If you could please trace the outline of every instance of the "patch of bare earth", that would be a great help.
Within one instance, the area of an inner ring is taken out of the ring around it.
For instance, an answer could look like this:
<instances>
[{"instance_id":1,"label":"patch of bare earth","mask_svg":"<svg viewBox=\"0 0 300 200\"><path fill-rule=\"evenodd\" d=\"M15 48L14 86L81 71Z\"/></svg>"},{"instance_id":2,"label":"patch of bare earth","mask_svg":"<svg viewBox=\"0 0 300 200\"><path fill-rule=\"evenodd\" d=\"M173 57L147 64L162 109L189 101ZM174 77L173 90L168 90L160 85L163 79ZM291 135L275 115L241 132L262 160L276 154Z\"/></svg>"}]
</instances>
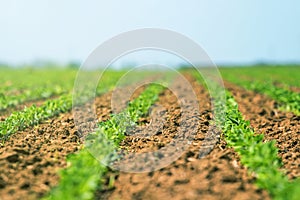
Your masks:
<instances>
[{"instance_id":1,"label":"patch of bare earth","mask_svg":"<svg viewBox=\"0 0 300 200\"><path fill-rule=\"evenodd\" d=\"M293 91L291 92L300 93L300 88L295 86L287 86L277 81L276 80L273 84L278 87L284 88L288 88L286 89Z\"/></svg>"},{"instance_id":2,"label":"patch of bare earth","mask_svg":"<svg viewBox=\"0 0 300 200\"><path fill-rule=\"evenodd\" d=\"M300 88L299 87L292 86L291 85L290 90L297 93L300 93Z\"/></svg>"},{"instance_id":3,"label":"patch of bare earth","mask_svg":"<svg viewBox=\"0 0 300 200\"><path fill-rule=\"evenodd\" d=\"M189 78L192 83L199 102L199 112L190 110L187 114L182 113L178 100L174 94L169 89L159 96L159 100L153 108L149 118L143 119L144 125L128 133L127 137L122 143L122 148L127 151L138 153L153 152L162 149L168 145L172 145L173 140L189 142L189 146L178 159L174 160L168 165L156 171L140 173L131 173L111 171L107 174L107 181L111 176L115 177L115 183L113 188L107 188L97 191L96 195L97 199L231 199L269 199L268 193L259 189L254 185L255 178L250 176L245 168L240 164L238 156L233 149L226 147L226 143L218 138L219 132L209 125L212 118L209 94L201 85ZM180 94L185 97L185 101L190 101L188 90L180 81L174 82L175 93ZM155 163L146 157L141 158L145 158L137 161L144 166L155 168ZM170 157L182 147L179 143L174 146L173 151L165 152L161 157ZM194 123L196 118L196 126L191 126L182 134L179 133L180 125L187 127L190 122ZM128 165L128 169L134 170L134 159L131 163L123 163ZM167 121L161 124L164 118Z\"/></svg>"}]
</instances>

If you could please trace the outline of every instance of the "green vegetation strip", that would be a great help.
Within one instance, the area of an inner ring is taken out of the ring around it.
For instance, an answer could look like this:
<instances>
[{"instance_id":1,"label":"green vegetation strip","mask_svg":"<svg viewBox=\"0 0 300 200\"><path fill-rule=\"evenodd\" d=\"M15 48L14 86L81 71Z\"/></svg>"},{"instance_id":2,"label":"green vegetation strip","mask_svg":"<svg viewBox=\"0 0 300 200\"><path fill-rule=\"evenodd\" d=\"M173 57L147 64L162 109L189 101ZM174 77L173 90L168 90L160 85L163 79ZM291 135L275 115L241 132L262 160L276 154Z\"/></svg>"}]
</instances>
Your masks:
<instances>
[{"instance_id":1,"label":"green vegetation strip","mask_svg":"<svg viewBox=\"0 0 300 200\"><path fill-rule=\"evenodd\" d=\"M248 89L256 91L267 95L279 103L282 110L285 110L293 112L298 115L300 115L300 93L296 93L284 88L277 87L273 85L273 84L269 82L265 83L259 82L255 82L251 83L245 83L242 85Z\"/></svg>"},{"instance_id":2,"label":"green vegetation strip","mask_svg":"<svg viewBox=\"0 0 300 200\"><path fill-rule=\"evenodd\" d=\"M4 110L9 107L15 106L24 102L29 101L35 100L44 99L51 97L51 96L60 95L64 93L66 93L69 91L64 90L62 86L56 85L58 86L52 86L54 85L47 87L46 86L31 90L22 91L22 93L17 95L5 95L4 93L0 93L0 110Z\"/></svg>"},{"instance_id":3,"label":"green vegetation strip","mask_svg":"<svg viewBox=\"0 0 300 200\"><path fill-rule=\"evenodd\" d=\"M295 200L299 198L300 194L300 180L299 178L291 182L288 179L279 169L283 164L278 156L278 150L275 145L275 141L263 142L264 135L262 134L256 135L250 126L249 121L245 121L238 109L238 106L231 94L227 93L226 112L226 119L223 125L223 133L228 146L233 147L240 156L242 164L246 166L250 171L255 174L258 187L267 190L274 199L284 199Z\"/></svg>"},{"instance_id":4,"label":"green vegetation strip","mask_svg":"<svg viewBox=\"0 0 300 200\"><path fill-rule=\"evenodd\" d=\"M7 95L9 95L22 92L22 91L35 90L39 88L50 88L54 86L61 86L65 90L69 91L72 87L78 70L68 69L63 69L53 67L48 69L42 68L38 68L34 69L30 68L25 69L23 68L14 68L0 69L0 75L1 73L0 82L1 82L0 89L0 93Z\"/></svg>"},{"instance_id":5,"label":"green vegetation strip","mask_svg":"<svg viewBox=\"0 0 300 200\"><path fill-rule=\"evenodd\" d=\"M298 115L300 115L300 93L298 93L291 91L285 87L278 87L274 85L272 81L259 80L251 81L249 79L243 78L237 78L237 76L234 77L227 74L225 77L227 80L231 82L241 86L249 90L252 90L266 95L278 102L281 110L290 111Z\"/></svg>"},{"instance_id":6,"label":"green vegetation strip","mask_svg":"<svg viewBox=\"0 0 300 200\"><path fill-rule=\"evenodd\" d=\"M20 130L23 130L28 127L38 124L42 121L52 117L56 116L60 113L64 113L72 109L72 94L64 94L58 98L53 100L49 100L45 101L42 105L38 107L34 105L27 107L22 111L14 112L8 117L4 121L0 122L0 145L3 145L4 141L12 134ZM100 95L104 93L113 88L116 82L124 72L118 72L112 71L108 72L101 83L97 88L96 95ZM43 91L47 93L47 90Z\"/></svg>"},{"instance_id":7,"label":"green vegetation strip","mask_svg":"<svg viewBox=\"0 0 300 200\"><path fill-rule=\"evenodd\" d=\"M209 91L214 95L215 101L214 103L215 109L216 125L221 128L223 132L223 136L229 147L233 147L240 157L242 164L248 168L249 172L255 175L256 179L256 183L259 188L264 189L269 192L269 193L273 199L280 200L294 200L299 199L300 193L300 178L290 182L288 178L280 169L283 165L281 160L278 156L278 150L275 144L275 140L264 142L264 134L256 134L251 127L249 121L244 120L242 115L238 109L238 105L231 94L226 90L226 101L225 106L222 101L222 88L216 85L213 91ZM193 74L198 81L203 84L203 82L199 76ZM225 116L219 115L223 112Z\"/></svg>"},{"instance_id":8,"label":"green vegetation strip","mask_svg":"<svg viewBox=\"0 0 300 200\"><path fill-rule=\"evenodd\" d=\"M238 78L241 79L245 79L253 81L266 82L264 81L269 80L272 82L276 82L285 85L300 87L299 76L300 78L300 65L258 65L254 66L244 66L238 67L240 66L232 67L220 67L219 69L225 79L232 80L234 80Z\"/></svg>"},{"instance_id":9,"label":"green vegetation strip","mask_svg":"<svg viewBox=\"0 0 300 200\"><path fill-rule=\"evenodd\" d=\"M5 121L1 122L0 123L0 138L3 140L7 139L8 136L20 130L22 130L26 128L27 127L40 123L41 121L67 111L71 109L72 107L72 99L70 95L64 95L57 99L53 100L49 100L45 102L42 106L38 107L34 105L30 107L26 107L23 111L17 112L12 113L9 117L7 117Z\"/></svg>"},{"instance_id":10,"label":"green vegetation strip","mask_svg":"<svg viewBox=\"0 0 300 200\"><path fill-rule=\"evenodd\" d=\"M163 89L163 87L158 85L149 85L139 97L129 103L128 107L120 113L111 116L110 120L100 123L99 128L96 132L89 134L88 138L96 138L96 142L86 143L78 153L69 156L67 160L69 167L68 167L60 172L60 182L58 186L54 188L46 198L47 199L78 199L82 200L89 199L93 199L96 190L101 188L102 183L103 185L103 175L107 172L107 168L98 160L103 160L105 156L110 152L116 151L120 143L125 137L126 130L129 126L137 123L139 118L147 115L149 109L158 99L158 95ZM97 159L93 156L95 156L94 152L97 152ZM104 138L108 143L103 142ZM90 151L94 151L92 156ZM113 180L112 178L111 183L112 185Z\"/></svg>"}]
</instances>

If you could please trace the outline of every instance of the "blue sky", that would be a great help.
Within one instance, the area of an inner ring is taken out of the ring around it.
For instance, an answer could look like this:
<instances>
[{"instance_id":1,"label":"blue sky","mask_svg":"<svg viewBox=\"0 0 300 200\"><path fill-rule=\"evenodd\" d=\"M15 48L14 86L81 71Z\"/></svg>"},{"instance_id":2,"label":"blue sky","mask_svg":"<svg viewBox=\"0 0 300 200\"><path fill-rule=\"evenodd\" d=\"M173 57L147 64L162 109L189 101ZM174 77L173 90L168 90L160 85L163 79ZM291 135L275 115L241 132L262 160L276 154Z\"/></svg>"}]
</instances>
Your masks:
<instances>
[{"instance_id":1,"label":"blue sky","mask_svg":"<svg viewBox=\"0 0 300 200\"><path fill-rule=\"evenodd\" d=\"M83 62L96 47L106 40L123 32L145 27L164 28L176 31L189 37L198 43L203 47L214 62L219 63L248 63L261 61L274 62L300 62L300 1L294 0L281 1L277 0L210 0L205 1L197 0L150 0L146 1L136 0L117 1L89 0L82 1L76 0L28 0L24 1L10 0L2 0L0 4L0 61L15 64L28 63L40 60L49 60L59 62L68 62L72 60ZM153 56L131 56L126 62L144 62L143 59L157 59L154 61L173 62L178 61L172 56L157 55Z\"/></svg>"}]
</instances>

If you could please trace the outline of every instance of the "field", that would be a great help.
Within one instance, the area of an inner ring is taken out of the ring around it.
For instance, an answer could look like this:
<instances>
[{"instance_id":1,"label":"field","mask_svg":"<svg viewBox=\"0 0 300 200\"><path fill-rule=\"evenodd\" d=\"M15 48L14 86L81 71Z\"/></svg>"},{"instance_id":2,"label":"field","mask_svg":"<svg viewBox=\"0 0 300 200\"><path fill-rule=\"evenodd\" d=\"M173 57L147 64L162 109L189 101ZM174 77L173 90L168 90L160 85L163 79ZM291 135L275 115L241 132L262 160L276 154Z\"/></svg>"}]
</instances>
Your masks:
<instances>
[{"instance_id":1,"label":"field","mask_svg":"<svg viewBox=\"0 0 300 200\"><path fill-rule=\"evenodd\" d=\"M0 170L0 199L7 200L14 199L187 199L300 199L300 66L251 66L247 67L224 67L219 69L222 76L222 83L207 83L195 70L188 68L179 69L180 74L147 70L126 74L127 70L103 72L99 86L89 85L89 80L98 80L100 72L83 71L86 81L78 82L77 70L69 68L54 69L50 68L29 68L13 69L0 66Z\"/></svg>"}]
</instances>

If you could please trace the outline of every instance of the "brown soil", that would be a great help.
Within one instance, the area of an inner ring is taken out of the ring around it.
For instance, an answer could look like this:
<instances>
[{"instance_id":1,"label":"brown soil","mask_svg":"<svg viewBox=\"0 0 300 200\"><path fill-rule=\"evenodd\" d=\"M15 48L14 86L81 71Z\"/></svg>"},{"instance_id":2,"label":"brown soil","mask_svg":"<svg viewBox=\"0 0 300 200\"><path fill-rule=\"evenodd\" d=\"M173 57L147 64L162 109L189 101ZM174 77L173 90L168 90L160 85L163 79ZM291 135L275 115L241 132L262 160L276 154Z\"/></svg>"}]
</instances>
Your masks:
<instances>
[{"instance_id":1,"label":"brown soil","mask_svg":"<svg viewBox=\"0 0 300 200\"><path fill-rule=\"evenodd\" d=\"M271 199L266 192L258 189L254 184L255 178L248 174L246 169L240 164L238 155L231 148L227 148L225 142L218 137L219 133L215 128L208 125L212 117L209 96L205 89L197 83L192 82L200 103L199 112L188 109L188 113L183 113L175 93L185 96L187 101L191 100L184 85L178 80L174 86L173 93L168 89L159 97L159 101L152 109L151 115L140 120L141 125L137 129L128 131L128 135L121 146L124 151L134 152L138 154L160 150L169 145L174 146L174 151L168 151L164 156L172 158L173 153L183 148L180 143L173 143L174 138L181 142L187 141L191 144L183 154L169 165L153 172L139 173L131 173L110 171L105 178L115 177L115 183L113 188L104 187L104 189L96 193L97 199ZM82 132L91 127L81 127L76 130L72 113L64 113L54 119L48 120L39 125L14 134L0 149L0 199L36 199L41 197L60 181L56 172L60 169L66 167L66 156L80 149ZM226 85L233 93L245 118L249 120L256 133L265 133L265 140L276 139L280 157L283 159L284 164L283 168L291 179L300 176L300 151L299 147L300 133L299 116L278 110L276 102L262 95L245 90L228 83ZM110 102L111 98L111 93L96 98L96 109L98 120L103 121L108 119L111 112ZM150 167L155 163L143 156L141 162ZM131 163L126 163L129 170L135 169ZM179 134L180 124L183 128L183 134ZM190 127L196 120L197 126ZM134 97L144 89L140 88ZM87 114L82 115L88 118ZM164 118L165 122L161 123Z\"/></svg>"},{"instance_id":2,"label":"brown soil","mask_svg":"<svg viewBox=\"0 0 300 200\"><path fill-rule=\"evenodd\" d=\"M300 93L300 88L295 86L289 86L288 89L294 92L299 93ZM287 87L281 83L277 81L276 80L273 84L278 87L285 88Z\"/></svg>"},{"instance_id":3,"label":"brown soil","mask_svg":"<svg viewBox=\"0 0 300 200\"><path fill-rule=\"evenodd\" d=\"M240 165L239 158L233 149L227 148L224 141L219 141L218 134L214 128L209 128L209 122L212 116L210 108L209 96L205 89L197 83L193 82L197 97L200 103L199 112L189 112L187 118L181 119L179 118L185 114L182 113L177 100L173 93L167 90L160 96L159 101L153 109L151 113L153 121L148 118L144 120L147 124L132 132L137 133L141 133L144 137L151 131L156 130L153 136L143 138L130 135L126 138L122 144L122 148L126 149L130 152L135 152L139 153L159 150L172 143L172 139L181 137L178 132L181 122L188 119L197 119L197 125L193 127L189 127L189 131L195 130L195 134L190 146L180 157L169 165L156 171L143 173L131 173L111 171L107 175L107 180L111 177L115 177L115 183L113 188L107 188L96 193L97 199L269 199L267 192L258 189L254 184L255 179L247 174L247 170ZM174 86L177 92L187 97L187 88L185 88L181 82L177 81ZM154 164L145 158L142 162L145 165ZM154 119L166 119L166 122L162 125L159 120ZM124 163L131 167L135 167L128 163ZM188 101L191 100L187 98L184 100ZM188 140L189 137L183 139Z\"/></svg>"},{"instance_id":4,"label":"brown soil","mask_svg":"<svg viewBox=\"0 0 300 200\"><path fill-rule=\"evenodd\" d=\"M80 141L79 137L80 133L76 130L73 118L72 113L66 113L60 115L54 119L50 119L35 127L31 127L12 135L0 150L0 163L1 167L0 182L0 195L1 199L25 199L36 199L50 190L50 188L56 185L59 179L57 172L61 168L66 167L66 156L71 153L73 153L80 148ZM97 111L100 119L105 118L110 115L110 100L111 92L100 97L96 98Z\"/></svg>"},{"instance_id":5,"label":"brown soil","mask_svg":"<svg viewBox=\"0 0 300 200\"><path fill-rule=\"evenodd\" d=\"M290 90L297 93L300 93L300 88L299 87L292 86L291 85Z\"/></svg>"},{"instance_id":6,"label":"brown soil","mask_svg":"<svg viewBox=\"0 0 300 200\"><path fill-rule=\"evenodd\" d=\"M282 159L284 164L283 169L290 178L295 178L300 176L300 117L292 113L280 111L277 107L277 103L273 100L261 94L246 90L232 84L226 82L226 87L232 92L239 106L239 109L242 113L246 120L250 120L250 124L254 129L256 133L260 133L265 134L265 140L268 141L272 140L276 140L276 145L279 150L279 155Z\"/></svg>"},{"instance_id":7,"label":"brown soil","mask_svg":"<svg viewBox=\"0 0 300 200\"><path fill-rule=\"evenodd\" d=\"M32 199L36 199L40 198L59 182L58 171L67 166L66 159L67 155L75 152L81 148L82 139L83 133L92 128L93 123L83 123L78 126L74 124L73 112L61 114L54 119L47 120L35 127L31 127L10 136L9 140L5 142L4 146L0 147L0 164L1 168L0 179L0 200ZM95 99L96 112L98 121L103 121L107 120L112 112L111 105L112 91ZM130 99L136 98L144 89L144 86L135 90ZM90 113L80 113L82 121L88 120ZM128 90L120 90L117 92L125 92ZM89 103L85 106L91 106Z\"/></svg>"}]
</instances>

